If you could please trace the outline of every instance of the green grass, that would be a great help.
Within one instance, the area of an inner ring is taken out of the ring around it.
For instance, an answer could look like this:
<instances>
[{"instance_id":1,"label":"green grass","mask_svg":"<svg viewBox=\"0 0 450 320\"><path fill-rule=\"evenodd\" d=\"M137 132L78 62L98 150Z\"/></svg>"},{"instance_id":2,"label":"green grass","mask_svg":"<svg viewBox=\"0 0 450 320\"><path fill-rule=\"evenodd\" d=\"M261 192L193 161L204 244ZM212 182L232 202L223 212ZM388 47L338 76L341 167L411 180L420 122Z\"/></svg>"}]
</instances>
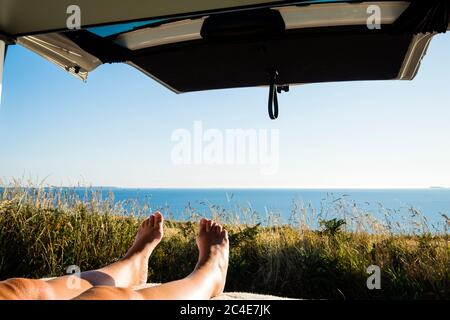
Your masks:
<instances>
[{"instance_id":1,"label":"green grass","mask_svg":"<svg viewBox=\"0 0 450 320\"><path fill-rule=\"evenodd\" d=\"M417 220L412 221L408 232L400 232L393 221L386 220L383 224L364 211L356 212L352 206L342 217L342 206L337 206L333 204L313 215L307 208L294 206L289 226L278 223L276 215L268 218L264 227L258 224L255 212L242 210L239 217L217 206L210 206L212 216L226 224L229 230L231 243L230 262L226 291L247 291L299 298L363 299L382 298L407 299L450 299L450 238L448 232L448 220L444 217L444 230L432 233L423 218L419 226ZM77 265L83 270L95 269L115 261L124 254L132 242L142 216L139 208L134 208L131 216L123 216L123 204L115 204L112 198L102 200L94 196L92 200L85 202L76 197L74 193L65 191L51 192L40 187L29 192L22 188L17 187L4 190L0 198L0 279L15 277L30 277L35 278L64 275L68 266ZM197 253L194 239L197 227L195 222L177 222L168 220L166 224L165 237L151 257L149 267L149 282L165 282L186 276L194 268ZM366 284L367 277L366 268L371 265L377 265L382 269L381 290L368 290ZM309 226L312 220L320 221L320 230L312 230ZM191 220L198 220L198 215L190 212Z\"/></svg>"}]
</instances>

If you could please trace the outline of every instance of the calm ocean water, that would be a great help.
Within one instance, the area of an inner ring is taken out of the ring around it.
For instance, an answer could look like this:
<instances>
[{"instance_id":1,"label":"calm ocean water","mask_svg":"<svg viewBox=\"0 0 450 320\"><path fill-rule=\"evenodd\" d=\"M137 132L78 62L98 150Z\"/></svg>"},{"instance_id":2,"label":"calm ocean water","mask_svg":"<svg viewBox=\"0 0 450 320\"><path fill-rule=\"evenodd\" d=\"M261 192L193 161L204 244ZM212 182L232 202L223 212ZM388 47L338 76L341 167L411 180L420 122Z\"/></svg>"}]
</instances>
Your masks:
<instances>
[{"instance_id":1,"label":"calm ocean water","mask_svg":"<svg viewBox=\"0 0 450 320\"><path fill-rule=\"evenodd\" d=\"M276 222L286 223L292 221L293 212L297 213L294 217L298 218L302 208L308 218L307 223L312 227L317 227L319 219L346 218L370 214L386 225L386 216L400 227L409 226L405 230L411 231L410 227L416 222L420 225L424 216L431 231L438 230L448 232L449 222L445 217L450 217L450 188L408 189L133 189L102 187L93 188L68 188L69 194L76 193L79 198L87 200L94 195L103 199L113 199L113 203L123 208L123 214L127 214L134 208L143 213L159 210L172 219L181 220L189 219L193 214L200 216L211 217L212 211L221 212L238 216L242 222L260 222L264 224L271 223L275 217ZM67 188L52 190L58 192Z\"/></svg>"},{"instance_id":2,"label":"calm ocean water","mask_svg":"<svg viewBox=\"0 0 450 320\"><path fill-rule=\"evenodd\" d=\"M131 202L140 207L148 206L148 210L161 210L166 214L176 219L184 220L193 211L202 216L211 216L211 207L218 211L225 210L230 212L247 211L255 212L263 223L267 217L273 215L278 216L284 222L288 222L294 208L306 207L308 213L314 212L316 217L322 211L322 218L330 218L342 216L355 211L362 213L368 212L381 219L388 212L392 219L400 222L409 219L417 218L417 212L410 209L413 208L425 216L430 224L436 224L445 225L445 219L442 215L450 216L450 189L445 188L413 189L373 189L369 190L359 189L240 189L136 189L101 188L99 192L105 198L112 193L115 202L128 202L125 207L129 207ZM81 197L84 191L76 189ZM316 225L317 221L313 220L309 223Z\"/></svg>"}]
</instances>

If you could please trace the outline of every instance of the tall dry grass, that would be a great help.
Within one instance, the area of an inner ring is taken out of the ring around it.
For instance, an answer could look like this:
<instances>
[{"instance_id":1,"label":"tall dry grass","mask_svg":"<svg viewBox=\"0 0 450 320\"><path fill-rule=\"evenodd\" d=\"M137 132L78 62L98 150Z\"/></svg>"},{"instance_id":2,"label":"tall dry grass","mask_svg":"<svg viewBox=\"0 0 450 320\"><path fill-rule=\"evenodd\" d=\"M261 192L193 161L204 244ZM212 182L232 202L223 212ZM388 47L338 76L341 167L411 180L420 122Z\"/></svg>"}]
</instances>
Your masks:
<instances>
[{"instance_id":1,"label":"tall dry grass","mask_svg":"<svg viewBox=\"0 0 450 320\"><path fill-rule=\"evenodd\" d=\"M280 223L280 217L269 212L263 223L251 207L239 208L231 212L217 205L208 204L212 217L225 223L230 232L231 249L226 291L249 291L300 298L366 299L371 298L417 299L421 298L450 299L450 238L448 232L448 220L443 217L441 230L432 230L420 213L411 213L408 227L389 218L388 212L381 221L367 212L333 201L317 211L294 203L289 224ZM0 199L0 280L12 277L31 277L35 278L64 275L69 265L77 265L83 270L95 269L119 259L131 244L140 222L148 212L148 208L131 207L125 203L116 203L111 196L104 200L93 190L86 190L88 196L83 200L69 189L27 188L16 186L3 189ZM165 282L186 276L195 265L197 253L195 243L197 212L187 207L186 216L191 221L179 222L169 220L166 224L166 236L151 257L149 265L149 282ZM366 285L367 269L371 264L381 267L381 290L369 290ZM125 208L132 213L124 216Z\"/></svg>"}]
</instances>

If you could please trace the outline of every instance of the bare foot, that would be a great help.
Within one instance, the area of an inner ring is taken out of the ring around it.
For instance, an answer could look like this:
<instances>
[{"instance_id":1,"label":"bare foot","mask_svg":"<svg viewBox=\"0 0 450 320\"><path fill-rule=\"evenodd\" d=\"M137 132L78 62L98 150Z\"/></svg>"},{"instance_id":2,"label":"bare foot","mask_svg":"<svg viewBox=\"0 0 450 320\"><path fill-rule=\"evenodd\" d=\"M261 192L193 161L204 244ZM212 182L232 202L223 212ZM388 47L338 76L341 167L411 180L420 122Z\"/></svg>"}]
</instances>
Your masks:
<instances>
[{"instance_id":1,"label":"bare foot","mask_svg":"<svg viewBox=\"0 0 450 320\"><path fill-rule=\"evenodd\" d=\"M207 272L212 274L212 281L214 281L214 288L212 297L219 295L223 292L225 284L228 266L229 248L228 233L221 225L213 221L205 219L200 220L200 229L196 240L199 251L199 260L194 271L206 270Z\"/></svg>"},{"instance_id":2,"label":"bare foot","mask_svg":"<svg viewBox=\"0 0 450 320\"><path fill-rule=\"evenodd\" d=\"M132 260L135 267L135 271L134 274L136 275L133 284L136 285L144 284L147 282L148 272L148 261L152 252L160 242L164 234L163 225L164 220L162 215L160 212L156 212L150 216L150 217L143 221L137 233L134 243L128 251L123 260Z\"/></svg>"}]
</instances>

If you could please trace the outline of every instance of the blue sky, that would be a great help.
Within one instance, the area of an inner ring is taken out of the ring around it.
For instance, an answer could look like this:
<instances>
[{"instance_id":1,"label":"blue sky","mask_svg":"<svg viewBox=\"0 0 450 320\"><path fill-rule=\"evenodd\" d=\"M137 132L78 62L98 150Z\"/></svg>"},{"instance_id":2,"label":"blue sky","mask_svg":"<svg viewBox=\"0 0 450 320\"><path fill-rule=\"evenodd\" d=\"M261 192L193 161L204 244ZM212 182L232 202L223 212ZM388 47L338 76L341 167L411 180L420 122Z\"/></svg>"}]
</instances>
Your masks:
<instances>
[{"instance_id":1,"label":"blue sky","mask_svg":"<svg viewBox=\"0 0 450 320\"><path fill-rule=\"evenodd\" d=\"M450 35L438 35L433 41L415 81L358 82L319 84L292 87L290 93L280 95L281 112L278 121L269 120L266 109L267 88L253 88L222 90L176 95L129 66L117 64L102 66L90 75L88 83L83 83L36 55L18 46L10 47L6 61L0 117L0 176L5 182L15 178L57 185L95 185L133 187L249 187L361 188L450 186L450 65L448 57L450 50ZM178 128L192 130L195 120L202 120L204 128L227 129L279 129L279 168L276 174L264 175L256 165L175 165L171 160L171 151L174 145L170 135Z\"/></svg>"}]
</instances>

